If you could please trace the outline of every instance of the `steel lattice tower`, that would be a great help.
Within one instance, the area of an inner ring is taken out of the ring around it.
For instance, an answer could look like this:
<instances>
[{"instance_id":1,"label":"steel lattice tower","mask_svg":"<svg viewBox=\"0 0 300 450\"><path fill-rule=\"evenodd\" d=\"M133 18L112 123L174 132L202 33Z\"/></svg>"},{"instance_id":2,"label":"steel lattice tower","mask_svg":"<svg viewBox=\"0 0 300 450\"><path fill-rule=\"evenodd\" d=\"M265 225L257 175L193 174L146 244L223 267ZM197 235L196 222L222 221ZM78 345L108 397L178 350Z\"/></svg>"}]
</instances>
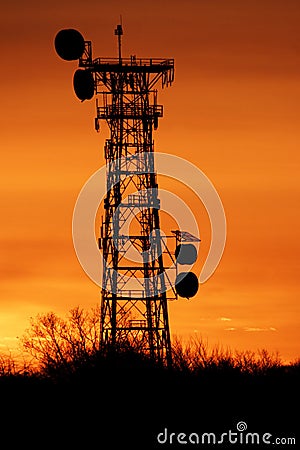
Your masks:
<instances>
[{"instance_id":1,"label":"steel lattice tower","mask_svg":"<svg viewBox=\"0 0 300 450\"><path fill-rule=\"evenodd\" d=\"M153 88L161 79L163 86L171 85L174 77L174 61L169 59L122 59L121 54L121 41L122 29L119 25L115 31L119 41L119 60L97 61L97 76L107 90L103 95L103 106L97 105L97 122L102 119L106 120L110 130L110 136L105 145L105 157L109 170L107 176L107 195L104 203L105 215L102 226L100 243L107 266L104 271L101 307L101 344L105 346L127 341L132 344L143 347L155 360L169 362L171 357L170 336L165 278L160 234L159 201L153 154L154 150L153 131L158 125L158 120L163 114L163 107L157 104L157 91ZM140 230L134 234L128 234L127 223L129 217L138 214ZM126 257L128 249L133 245L142 256L140 262L128 264ZM139 281L140 289L130 289L130 277Z\"/></svg>"},{"instance_id":2,"label":"steel lattice tower","mask_svg":"<svg viewBox=\"0 0 300 450\"><path fill-rule=\"evenodd\" d=\"M189 272L177 273L177 266L194 264L197 253L193 245L180 243L199 240L187 232L173 231L171 236L161 236L157 177L155 172L153 131L157 129L159 120L163 115L163 106L157 103L157 85L160 81L163 88L171 85L174 79L174 59L138 58L134 56L123 58L121 52L122 25L118 25L115 31L118 41L118 58L92 58L92 41L86 41L78 31L72 29L60 30L55 39L56 52L65 60L79 60L79 67L74 74L73 85L77 97L83 101L98 95L95 127L99 132L101 119L107 122L111 135L105 142L104 152L107 168L107 193L104 202L104 215L100 232L99 247L103 254L104 263L102 284L100 341L102 348L112 348L128 343L146 351L154 360L167 364L171 364L171 348L167 301L178 296L191 297L198 291L197 276ZM176 246L175 256L167 247L165 238L172 238ZM170 279L165 270L171 266L176 270L176 281ZM132 248L139 258L131 259ZM167 256L170 264L163 265ZM135 226L129 226L135 220Z\"/></svg>"}]
</instances>

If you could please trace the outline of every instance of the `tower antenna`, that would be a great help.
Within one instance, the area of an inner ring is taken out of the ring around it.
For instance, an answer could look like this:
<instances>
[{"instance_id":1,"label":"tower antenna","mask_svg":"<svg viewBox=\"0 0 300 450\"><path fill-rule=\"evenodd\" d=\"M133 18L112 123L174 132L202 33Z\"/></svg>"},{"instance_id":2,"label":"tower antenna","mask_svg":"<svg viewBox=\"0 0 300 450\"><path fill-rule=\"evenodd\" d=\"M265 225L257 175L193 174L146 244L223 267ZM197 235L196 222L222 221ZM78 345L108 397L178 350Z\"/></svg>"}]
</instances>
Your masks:
<instances>
[{"instance_id":1,"label":"tower antenna","mask_svg":"<svg viewBox=\"0 0 300 450\"><path fill-rule=\"evenodd\" d=\"M116 29L115 30L115 35L119 36L118 37L118 51L119 63L121 66L122 62L121 45L121 36L123 35L122 22L122 17L120 14L120 24L118 24Z\"/></svg>"}]
</instances>

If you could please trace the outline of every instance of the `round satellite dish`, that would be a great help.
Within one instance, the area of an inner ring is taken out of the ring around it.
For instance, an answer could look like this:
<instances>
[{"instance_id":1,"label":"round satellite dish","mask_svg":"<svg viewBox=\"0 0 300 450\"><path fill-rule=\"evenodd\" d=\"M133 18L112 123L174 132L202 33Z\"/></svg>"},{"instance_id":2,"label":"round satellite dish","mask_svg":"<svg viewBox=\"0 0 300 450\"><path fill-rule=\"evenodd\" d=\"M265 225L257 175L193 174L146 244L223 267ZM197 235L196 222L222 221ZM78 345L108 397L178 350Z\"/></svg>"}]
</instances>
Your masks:
<instances>
[{"instance_id":1,"label":"round satellite dish","mask_svg":"<svg viewBox=\"0 0 300 450\"><path fill-rule=\"evenodd\" d=\"M88 70L79 69L74 73L73 84L74 90L76 95L81 101L88 100L92 99L92 98L94 94L94 79L92 73Z\"/></svg>"},{"instance_id":2,"label":"round satellite dish","mask_svg":"<svg viewBox=\"0 0 300 450\"><path fill-rule=\"evenodd\" d=\"M84 51L85 46L85 42L83 37L80 32L74 29L64 29L59 31L55 38L55 42L54 43L57 54L63 59L69 61L75 60L80 58Z\"/></svg>"},{"instance_id":3,"label":"round satellite dish","mask_svg":"<svg viewBox=\"0 0 300 450\"><path fill-rule=\"evenodd\" d=\"M189 265L194 264L197 258L197 251L196 247L192 244L179 244L176 248L175 252L175 256L178 264L182 264L180 265L187 264Z\"/></svg>"},{"instance_id":4,"label":"round satellite dish","mask_svg":"<svg viewBox=\"0 0 300 450\"><path fill-rule=\"evenodd\" d=\"M192 272L183 272L179 274L176 276L175 287L177 293L180 297L189 298L195 296L198 290L199 286L198 279L196 275Z\"/></svg>"}]
</instances>

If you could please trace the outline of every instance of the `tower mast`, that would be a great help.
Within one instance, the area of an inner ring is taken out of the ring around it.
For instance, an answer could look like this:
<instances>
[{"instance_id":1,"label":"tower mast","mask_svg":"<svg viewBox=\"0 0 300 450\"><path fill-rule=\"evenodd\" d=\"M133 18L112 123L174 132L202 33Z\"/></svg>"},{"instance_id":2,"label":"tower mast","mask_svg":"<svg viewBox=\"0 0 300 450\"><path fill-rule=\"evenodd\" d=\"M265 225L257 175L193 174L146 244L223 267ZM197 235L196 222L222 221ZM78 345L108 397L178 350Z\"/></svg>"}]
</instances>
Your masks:
<instances>
[{"instance_id":1,"label":"tower mast","mask_svg":"<svg viewBox=\"0 0 300 450\"><path fill-rule=\"evenodd\" d=\"M107 193L104 204L105 212L100 242L107 265L103 274L101 309L101 345L105 347L127 341L132 345L143 348L154 359L168 364L171 360L171 350L166 288L160 232L158 188L154 166L154 152L153 131L158 125L158 120L163 114L163 107L157 104L157 92L154 87L160 79L164 86L172 83L174 75L174 60L152 59L121 58L121 46L122 26L118 25L114 33L118 36L118 61L97 60L96 64L99 81L105 88L102 105L97 107L97 119L106 121L110 130L110 136L105 145L105 157L109 172L107 178ZM141 257L134 263L128 261L127 252L132 245ZM128 232L128 218L138 216L133 232ZM131 288L133 277L140 288Z\"/></svg>"}]
</instances>

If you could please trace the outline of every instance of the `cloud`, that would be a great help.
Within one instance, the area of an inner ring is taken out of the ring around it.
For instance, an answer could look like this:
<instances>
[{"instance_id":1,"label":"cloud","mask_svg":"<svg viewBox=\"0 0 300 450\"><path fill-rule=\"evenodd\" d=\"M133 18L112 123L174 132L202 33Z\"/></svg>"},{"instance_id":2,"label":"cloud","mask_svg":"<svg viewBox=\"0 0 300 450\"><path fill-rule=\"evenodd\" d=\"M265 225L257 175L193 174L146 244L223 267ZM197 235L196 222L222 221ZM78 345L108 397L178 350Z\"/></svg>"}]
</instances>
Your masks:
<instances>
[{"instance_id":1,"label":"cloud","mask_svg":"<svg viewBox=\"0 0 300 450\"><path fill-rule=\"evenodd\" d=\"M230 321L233 319L226 317L221 317L219 318L218 319L218 320L223 321Z\"/></svg>"},{"instance_id":2,"label":"cloud","mask_svg":"<svg viewBox=\"0 0 300 450\"><path fill-rule=\"evenodd\" d=\"M237 329L234 327L228 327L230 328L226 328L223 330L228 331L234 331Z\"/></svg>"},{"instance_id":3,"label":"cloud","mask_svg":"<svg viewBox=\"0 0 300 450\"><path fill-rule=\"evenodd\" d=\"M264 328L256 327L244 327L243 330L247 332L254 332L271 331L277 331L277 329L273 327Z\"/></svg>"}]
</instances>

